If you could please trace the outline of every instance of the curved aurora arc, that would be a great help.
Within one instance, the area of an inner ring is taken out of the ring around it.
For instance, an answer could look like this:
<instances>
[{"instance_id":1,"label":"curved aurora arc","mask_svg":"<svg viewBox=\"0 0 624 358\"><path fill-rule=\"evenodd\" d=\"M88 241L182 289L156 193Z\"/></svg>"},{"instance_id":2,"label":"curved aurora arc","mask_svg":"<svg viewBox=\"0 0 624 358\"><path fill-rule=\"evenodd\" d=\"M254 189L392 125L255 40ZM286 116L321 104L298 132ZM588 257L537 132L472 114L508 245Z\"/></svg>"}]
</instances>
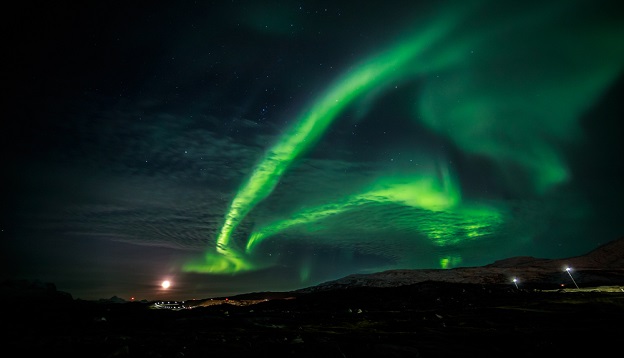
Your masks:
<instances>
[{"instance_id":1,"label":"curved aurora arc","mask_svg":"<svg viewBox=\"0 0 624 358\"><path fill-rule=\"evenodd\" d=\"M247 254L252 254L257 246L267 239L281 232L294 228L304 228L308 225L368 205L383 204L395 204L402 208L417 209L413 214L387 224L389 227L425 236L435 245L440 247L453 245L465 240L475 240L491 234L502 224L505 215L497 208L483 204L462 203L459 185L447 166L443 166L440 179L435 175L414 175L383 178L372 185L370 189L336 202L304 209L291 215L288 219L280 220L260 227L251 234L246 247ZM461 258L444 256L439 258L441 267L447 268L452 260L454 264L461 262ZM320 229L314 228L315 233Z\"/></svg>"},{"instance_id":2,"label":"curved aurora arc","mask_svg":"<svg viewBox=\"0 0 624 358\"><path fill-rule=\"evenodd\" d=\"M294 226L307 224L319 221L331 216L340 214L361 206L373 203L397 203L401 205L432 211L443 211L452 209L457 207L461 200L459 187L450 174L448 168L444 168L440 180L434 176L409 176L394 178L385 178L372 185L371 189L349 197L337 202L306 209L292 215L287 219L278 221L262 227L252 233L245 248L247 253L251 253L255 247L265 239Z\"/></svg>"},{"instance_id":3,"label":"curved aurora arc","mask_svg":"<svg viewBox=\"0 0 624 358\"><path fill-rule=\"evenodd\" d=\"M536 12L515 12L483 22L481 29L461 32L461 20L466 20L468 12L456 9L441 16L423 30L354 68L337 81L304 113L293 124L268 151L238 191L230 206L216 241L216 247L205 253L203 259L186 264L183 268L186 272L233 273L261 268L248 253L231 245L232 233L257 204L270 195L281 177L293 162L317 142L336 117L356 99L393 81L419 77L423 84L417 103L418 119L427 127L450 140L462 151L484 157L499 165L504 173L507 161L529 172L532 190L539 195L569 179L569 171L555 145L579 139L578 120L622 70L624 51L619 45L615 50L609 47L624 35L619 27L596 41L589 37L576 37L550 24L567 9L558 9L554 6L528 9ZM459 190L443 191L434 182L424 185L421 177L410 184L406 182L387 187L383 195L376 189L348 197L342 201L304 210L294 214L288 219L270 224L253 233L246 246L248 252L267 237L300 223L311 222L348 211L366 202L396 202L430 211L454 213L448 219L461 217L466 226L481 227L471 223L483 218L490 222L484 231L492 230L505 218L493 208L472 209L462 204ZM519 78L510 62L533 50L544 51L544 44L523 43L526 33L499 35L498 29L522 28L524 23L532 24L527 33L538 37L545 28L569 39L550 47L544 56L571 56L581 44L592 48L593 53L566 66L547 66L547 70L530 72L529 78ZM404 190L425 197L445 198L446 204L435 208L391 195ZM490 82L487 75L493 66L508 68L510 80L500 86ZM503 47L514 40L514 35L520 45L495 56L479 55L478 46ZM431 239L441 245L452 244L444 235L437 236L436 231L444 232L444 224L435 228L424 228ZM449 86L429 79L424 75L443 72L456 83L470 84ZM477 55L467 57L476 48ZM522 111L515 110L522 104Z\"/></svg>"},{"instance_id":4,"label":"curved aurora arc","mask_svg":"<svg viewBox=\"0 0 624 358\"><path fill-rule=\"evenodd\" d=\"M263 158L237 193L231 204L223 225L218 236L215 251L211 250L205 254L204 260L190 262L183 267L190 272L206 272L229 273L255 269L256 267L243 253L230 246L231 234L249 212L272 192L280 178L293 161L308 149L313 146L340 112L361 95L414 71L412 66L416 56L442 39L451 29L454 22L452 18L447 18L417 36L401 43L387 51L370 59L345 75L329 88L311 108L300 116L293 127L284 134L273 147L266 152Z\"/></svg>"}]
</instances>

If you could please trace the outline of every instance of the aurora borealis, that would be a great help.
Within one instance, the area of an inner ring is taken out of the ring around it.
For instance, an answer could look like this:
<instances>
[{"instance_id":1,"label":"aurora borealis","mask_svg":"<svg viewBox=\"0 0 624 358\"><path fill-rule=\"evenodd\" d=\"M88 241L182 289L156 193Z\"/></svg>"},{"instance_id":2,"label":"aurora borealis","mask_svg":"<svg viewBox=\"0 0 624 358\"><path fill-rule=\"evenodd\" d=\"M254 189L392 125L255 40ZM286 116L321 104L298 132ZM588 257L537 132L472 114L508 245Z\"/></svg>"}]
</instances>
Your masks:
<instances>
[{"instance_id":1,"label":"aurora borealis","mask_svg":"<svg viewBox=\"0 0 624 358\"><path fill-rule=\"evenodd\" d=\"M572 1L547 2L451 1L381 2L363 6L346 2L252 2L173 4L149 10L108 4L78 6L68 11L48 8L57 18L44 17L45 9L25 4L15 28L12 84L15 89L9 117L16 119L3 130L3 149L13 190L6 195L2 233L9 275L47 280L79 297L139 296L192 298L265 290L283 290L304 287L353 273L399 268L447 268L487 264L509 256L562 257L579 255L622 235L622 151L621 98L624 66L624 13L618 1ZM173 283L166 293L156 287L165 278Z\"/></svg>"}]
</instances>

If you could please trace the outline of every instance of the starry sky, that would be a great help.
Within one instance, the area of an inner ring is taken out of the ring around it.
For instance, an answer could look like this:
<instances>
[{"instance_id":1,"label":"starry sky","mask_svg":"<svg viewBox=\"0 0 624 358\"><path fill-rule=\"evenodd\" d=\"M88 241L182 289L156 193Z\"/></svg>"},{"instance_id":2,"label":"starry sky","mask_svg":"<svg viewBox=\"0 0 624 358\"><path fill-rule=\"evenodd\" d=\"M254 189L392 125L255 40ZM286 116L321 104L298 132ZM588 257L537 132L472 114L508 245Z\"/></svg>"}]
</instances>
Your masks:
<instances>
[{"instance_id":1,"label":"starry sky","mask_svg":"<svg viewBox=\"0 0 624 358\"><path fill-rule=\"evenodd\" d=\"M69 2L27 2L3 14L5 106L1 130L3 178L1 227L2 278L35 279L52 283L75 298L191 299L303 288L351 274L402 268L450 268L483 265L512 256L559 258L580 255L624 235L623 91L624 87L624 10L619 1L419 1L285 1ZM166 290L159 284L166 279L173 284Z\"/></svg>"}]
</instances>

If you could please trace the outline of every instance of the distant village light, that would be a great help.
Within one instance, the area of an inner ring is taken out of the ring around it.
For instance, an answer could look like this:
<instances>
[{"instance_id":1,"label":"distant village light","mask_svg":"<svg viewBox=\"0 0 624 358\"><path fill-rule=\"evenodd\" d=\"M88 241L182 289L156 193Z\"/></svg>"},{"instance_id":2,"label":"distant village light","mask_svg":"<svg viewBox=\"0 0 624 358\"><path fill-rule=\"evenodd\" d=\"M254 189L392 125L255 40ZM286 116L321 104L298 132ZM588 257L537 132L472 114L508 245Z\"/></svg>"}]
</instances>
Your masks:
<instances>
[{"instance_id":1,"label":"distant village light","mask_svg":"<svg viewBox=\"0 0 624 358\"><path fill-rule=\"evenodd\" d=\"M513 278L513 281L515 285L516 289L518 289L518 287L517 280L518 282L517 278Z\"/></svg>"}]
</instances>

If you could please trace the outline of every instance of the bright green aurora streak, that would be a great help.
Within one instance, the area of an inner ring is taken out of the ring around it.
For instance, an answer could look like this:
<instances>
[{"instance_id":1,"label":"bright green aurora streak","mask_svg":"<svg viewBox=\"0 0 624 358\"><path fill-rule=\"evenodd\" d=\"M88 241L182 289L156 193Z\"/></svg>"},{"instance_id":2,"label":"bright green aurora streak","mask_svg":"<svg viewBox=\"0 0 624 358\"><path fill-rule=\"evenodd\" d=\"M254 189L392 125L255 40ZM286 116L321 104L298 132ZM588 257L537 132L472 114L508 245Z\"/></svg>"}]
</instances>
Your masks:
<instances>
[{"instance_id":1,"label":"bright green aurora streak","mask_svg":"<svg viewBox=\"0 0 624 358\"><path fill-rule=\"evenodd\" d=\"M520 190L530 190L531 195L542 195L568 180L571 175L558 146L580 140L579 117L587 111L624 68L624 29L615 18L605 18L598 26L589 20L571 29L564 20L570 16L585 17L585 6L596 6L582 1L556 1L546 6L514 6L491 17L457 8L431 17L434 21L388 50L363 62L334 83L267 152L237 193L230 206L216 242L216 250L209 250L203 259L186 264L183 270L195 272L231 273L260 268L244 251L231 246L232 234L247 214L273 191L279 180L295 159L316 143L335 118L356 99L393 81L418 77L422 89L415 98L417 119L425 126L450 140L465 153L483 157L498 165L511 182L519 167L526 175L526 184ZM505 217L494 208L461 204L459 189L455 183L444 189L434 180L417 176L409 179L378 181L379 186L334 203L306 209L285 219L266 226L253 233L246 246L248 252L266 238L290 227L340 214L370 202L397 203L435 213L434 220L417 220L419 229L439 245L450 245L456 240L491 233ZM486 14L493 3L485 2L479 10Z\"/></svg>"},{"instance_id":2,"label":"bright green aurora streak","mask_svg":"<svg viewBox=\"0 0 624 358\"><path fill-rule=\"evenodd\" d=\"M206 253L204 261L190 263L184 267L187 271L204 272L235 272L254 269L254 265L235 249L230 246L231 235L250 210L272 192L280 178L293 161L314 144L340 112L353 102L357 97L394 79L400 78L413 70L415 57L448 33L453 23L450 18L421 32L418 36L398 44L397 46L365 62L339 80L306 112L296 121L294 126L282 136L276 144L265 153L264 157L238 192L230 206L223 225L217 239L216 252L210 251Z\"/></svg>"},{"instance_id":3,"label":"bright green aurora streak","mask_svg":"<svg viewBox=\"0 0 624 358\"><path fill-rule=\"evenodd\" d=\"M247 244L246 249L248 253L263 240L293 226L319 221L327 217L345 212L359 206L374 203L380 203L393 202L412 207L433 211L440 211L449 209L456 206L460 200L459 188L451 179L447 173L439 184L434 176L398 178L387 178L374 185L373 189L360 194L349 197L339 202L307 209L293 215L290 219L282 220L266 226L254 232Z\"/></svg>"},{"instance_id":4,"label":"bright green aurora streak","mask_svg":"<svg viewBox=\"0 0 624 358\"><path fill-rule=\"evenodd\" d=\"M246 249L249 254L264 240L281 232L294 227L300 227L329 218L366 205L392 203L405 207L420 209L416 216L410 215L403 220L396 220L388 224L398 230L423 234L438 246L447 246L455 244L462 240L474 240L490 234L501 224L503 216L497 209L486 205L463 204L458 184L448 169L443 168L441 181L433 175L398 177L390 177L380 180L363 193L351 196L337 202L306 209L292 215L287 219L274 222L255 231L248 241Z\"/></svg>"}]
</instances>

